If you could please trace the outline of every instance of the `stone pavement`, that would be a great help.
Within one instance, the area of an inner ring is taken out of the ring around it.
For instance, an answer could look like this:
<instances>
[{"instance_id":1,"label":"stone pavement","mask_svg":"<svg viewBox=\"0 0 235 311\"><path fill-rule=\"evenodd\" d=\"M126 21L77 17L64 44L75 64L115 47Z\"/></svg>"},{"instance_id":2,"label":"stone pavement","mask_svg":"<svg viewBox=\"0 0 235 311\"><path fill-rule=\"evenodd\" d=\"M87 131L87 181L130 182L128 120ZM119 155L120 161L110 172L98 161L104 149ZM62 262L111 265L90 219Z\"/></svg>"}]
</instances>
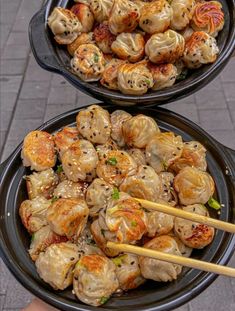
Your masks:
<instances>
[{"instance_id":1,"label":"stone pavement","mask_svg":"<svg viewBox=\"0 0 235 311\"><path fill-rule=\"evenodd\" d=\"M79 106L96 102L95 100L75 89L71 86L61 77L42 70L36 63L30 51L27 29L30 18L41 6L43 0L16 0L12 1L0 0L1 22L0 28L1 34L1 55L0 78L1 85L0 126L0 154L2 162L21 141L27 132L37 127L47 120L59 114ZM219 77L198 93L180 101L166 105L166 107L185 116L198 124L219 141L228 146L235 149L235 60L233 58ZM209 311L230 311L235 310L235 281L229 278L219 277L211 286L198 297L175 311L197 311L205 309ZM8 271L2 261L0 261L0 311L20 310L32 299L32 295L20 285ZM235 268L235 255L229 264Z\"/></svg>"}]
</instances>

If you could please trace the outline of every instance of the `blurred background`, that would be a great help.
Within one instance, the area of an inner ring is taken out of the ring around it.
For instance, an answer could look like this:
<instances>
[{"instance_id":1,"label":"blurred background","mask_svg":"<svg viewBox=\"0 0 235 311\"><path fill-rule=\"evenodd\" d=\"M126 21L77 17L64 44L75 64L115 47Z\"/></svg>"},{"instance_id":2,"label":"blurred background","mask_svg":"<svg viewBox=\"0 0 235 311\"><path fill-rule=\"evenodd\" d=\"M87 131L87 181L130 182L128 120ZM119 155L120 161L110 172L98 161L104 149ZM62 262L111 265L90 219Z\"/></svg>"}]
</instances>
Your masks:
<instances>
[{"instance_id":1,"label":"blurred background","mask_svg":"<svg viewBox=\"0 0 235 311\"><path fill-rule=\"evenodd\" d=\"M77 107L97 102L98 101L78 91L60 76L42 70L35 61L30 49L28 38L28 24L32 16L42 6L43 0L15 0L9 1L0 0L0 46L1 50L0 81L0 162L4 161L22 140L27 132L36 128L44 122L57 115ZM164 106L186 117L201 126L215 138L226 146L235 149L235 58L233 58L221 74L209 85L194 95L182 100ZM175 309L175 311L198 311L204 309L208 311L235 311L235 279L219 277L212 285L199 296L180 308ZM15 311L20 310L32 300L33 296L18 283L10 273L0 258L0 311ZM235 267L235 254L228 265Z\"/></svg>"}]
</instances>

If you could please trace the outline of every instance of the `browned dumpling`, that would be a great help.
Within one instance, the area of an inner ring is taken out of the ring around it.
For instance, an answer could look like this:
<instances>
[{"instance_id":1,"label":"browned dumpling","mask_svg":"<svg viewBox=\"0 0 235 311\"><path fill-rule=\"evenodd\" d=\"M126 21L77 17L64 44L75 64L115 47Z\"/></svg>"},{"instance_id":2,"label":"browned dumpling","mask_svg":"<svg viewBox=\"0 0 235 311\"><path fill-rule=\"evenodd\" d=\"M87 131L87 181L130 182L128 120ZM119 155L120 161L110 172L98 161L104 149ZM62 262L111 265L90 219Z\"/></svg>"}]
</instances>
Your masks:
<instances>
[{"instance_id":1,"label":"browned dumpling","mask_svg":"<svg viewBox=\"0 0 235 311\"><path fill-rule=\"evenodd\" d=\"M146 209L147 221L147 236L149 237L153 237L167 234L173 229L174 225L174 217L170 215L159 212L154 210L148 209L147 211ZM156 202L165 204L165 202L158 199Z\"/></svg>"},{"instance_id":2,"label":"browned dumpling","mask_svg":"<svg viewBox=\"0 0 235 311\"><path fill-rule=\"evenodd\" d=\"M85 182L74 182L70 180L64 180L58 184L54 191L54 197L59 198L66 198L64 199L71 198L84 198L85 192L88 186L89 185Z\"/></svg>"},{"instance_id":3,"label":"browned dumpling","mask_svg":"<svg viewBox=\"0 0 235 311\"><path fill-rule=\"evenodd\" d=\"M171 86L175 83L177 76L177 67L172 64L164 64L156 65L152 63L148 62L148 67L153 77L153 80L154 84L152 88L154 90L160 90Z\"/></svg>"},{"instance_id":4,"label":"browned dumpling","mask_svg":"<svg viewBox=\"0 0 235 311\"><path fill-rule=\"evenodd\" d=\"M106 154L110 151L114 150L118 150L118 147L116 143L111 139L109 139L105 144L97 145L96 144L96 149L99 159L106 158Z\"/></svg>"},{"instance_id":5,"label":"browned dumpling","mask_svg":"<svg viewBox=\"0 0 235 311\"><path fill-rule=\"evenodd\" d=\"M92 12L93 12L95 19L98 23L102 23L103 21L108 20L114 0L90 0L90 7Z\"/></svg>"},{"instance_id":6,"label":"browned dumpling","mask_svg":"<svg viewBox=\"0 0 235 311\"><path fill-rule=\"evenodd\" d=\"M69 10L59 7L55 7L52 12L48 19L48 25L55 36L54 38L58 44L69 44L73 42L81 32L82 26L75 14L74 14Z\"/></svg>"},{"instance_id":7,"label":"browned dumpling","mask_svg":"<svg viewBox=\"0 0 235 311\"><path fill-rule=\"evenodd\" d=\"M194 11L193 17L191 23L192 28L196 31L203 31L207 32L211 36L215 37L217 36L219 31L223 29L224 23L224 14L222 10L222 4L218 1L211 1L207 2L200 2L196 4Z\"/></svg>"},{"instance_id":8,"label":"browned dumpling","mask_svg":"<svg viewBox=\"0 0 235 311\"><path fill-rule=\"evenodd\" d=\"M50 199L52 197L53 193L54 190L58 183L58 177L56 173L51 168L44 171L38 172L34 172L33 174L26 176L26 183L28 196L30 200L35 198L38 196L42 196L46 198L46 199Z\"/></svg>"},{"instance_id":9,"label":"browned dumpling","mask_svg":"<svg viewBox=\"0 0 235 311\"><path fill-rule=\"evenodd\" d=\"M131 147L142 148L143 148L147 145L149 141L156 133L160 132L159 128L157 124L154 119L148 116L141 114L138 115L133 117L123 123L122 128L123 136L126 144Z\"/></svg>"},{"instance_id":10,"label":"browned dumpling","mask_svg":"<svg viewBox=\"0 0 235 311\"><path fill-rule=\"evenodd\" d=\"M103 55L101 51L96 45L92 44L83 44L78 47L79 48L75 51L74 56L71 60L71 66L74 73L84 81L89 82L98 81L101 77L102 74L104 70L105 62Z\"/></svg>"},{"instance_id":11,"label":"browned dumpling","mask_svg":"<svg viewBox=\"0 0 235 311\"><path fill-rule=\"evenodd\" d=\"M111 125L109 113L108 111L97 105L92 105L85 109L81 110L78 114L76 118L77 126L80 133L83 137L96 144L105 144L108 140L110 138L111 130Z\"/></svg>"},{"instance_id":12,"label":"browned dumpling","mask_svg":"<svg viewBox=\"0 0 235 311\"><path fill-rule=\"evenodd\" d=\"M131 32L137 27L140 16L140 11L139 7L136 3L129 0L114 0L114 2L109 18L109 28L112 33L116 35L117 35L123 32Z\"/></svg>"},{"instance_id":13,"label":"browned dumpling","mask_svg":"<svg viewBox=\"0 0 235 311\"><path fill-rule=\"evenodd\" d=\"M199 31L201 32L194 32L190 38L186 43L183 59L184 62L187 67L192 69L201 67L204 64L212 63L216 61L219 51L219 49L217 45L216 39L212 37L205 32Z\"/></svg>"},{"instance_id":14,"label":"browned dumpling","mask_svg":"<svg viewBox=\"0 0 235 311\"><path fill-rule=\"evenodd\" d=\"M214 182L211 176L206 172L201 171L196 168L190 167L185 167L177 174L174 180L174 187L178 194L179 199L181 204L186 205L197 204L205 204L210 198L213 195L215 187Z\"/></svg>"},{"instance_id":15,"label":"browned dumpling","mask_svg":"<svg viewBox=\"0 0 235 311\"><path fill-rule=\"evenodd\" d=\"M69 146L79 139L79 133L76 127L64 127L63 129L57 132L54 136L54 140L56 149L60 156L62 156L65 151L69 148Z\"/></svg>"},{"instance_id":16,"label":"browned dumpling","mask_svg":"<svg viewBox=\"0 0 235 311\"><path fill-rule=\"evenodd\" d=\"M143 6L141 10L141 14L140 18L139 25L144 31L150 34L159 33L161 33L165 31L169 27L173 12L171 7L167 0L157 0L159 1L155 1L147 3Z\"/></svg>"},{"instance_id":17,"label":"browned dumpling","mask_svg":"<svg viewBox=\"0 0 235 311\"><path fill-rule=\"evenodd\" d=\"M158 176L152 167L146 165L143 165L139 166L137 171L134 175L126 177L120 187L121 191L129 194L133 197L144 199L151 201L156 201L159 195L161 185L160 180Z\"/></svg>"},{"instance_id":18,"label":"browned dumpling","mask_svg":"<svg viewBox=\"0 0 235 311\"><path fill-rule=\"evenodd\" d=\"M127 60L130 62L134 62L134 63L139 61L143 58L144 54L145 41L143 36L141 34L137 33L122 33L117 36L115 41L112 43L111 48L112 50L120 59Z\"/></svg>"},{"instance_id":19,"label":"browned dumpling","mask_svg":"<svg viewBox=\"0 0 235 311\"><path fill-rule=\"evenodd\" d=\"M94 42L94 33L92 32L88 32L90 33L83 33L76 38L71 44L67 45L67 47L68 51L71 56L74 56L75 51L77 50L80 45L87 44L93 44Z\"/></svg>"},{"instance_id":20,"label":"browned dumpling","mask_svg":"<svg viewBox=\"0 0 235 311\"><path fill-rule=\"evenodd\" d=\"M31 240L29 251L30 256L34 262L37 259L40 253L45 251L47 247L51 246L50 245L68 241L66 240L68 239L64 236L60 236L56 234L56 233L52 231L49 225L45 226L44 226L33 234Z\"/></svg>"},{"instance_id":21,"label":"browned dumpling","mask_svg":"<svg viewBox=\"0 0 235 311\"><path fill-rule=\"evenodd\" d=\"M82 26L81 31L81 32L86 33L91 31L93 27L94 22L94 18L93 14L90 9L88 5L80 3L79 3L72 6L71 11L76 15Z\"/></svg>"},{"instance_id":22,"label":"browned dumpling","mask_svg":"<svg viewBox=\"0 0 235 311\"><path fill-rule=\"evenodd\" d=\"M109 298L117 289L119 285L116 274L116 268L114 264L111 260L104 256L94 254L92 255L86 255L82 257L76 265L74 272L73 283L73 288L75 293L79 300L87 304L94 306L99 306L105 303Z\"/></svg>"},{"instance_id":23,"label":"browned dumpling","mask_svg":"<svg viewBox=\"0 0 235 311\"><path fill-rule=\"evenodd\" d=\"M178 275L182 272L182 267L176 264L174 264L147 257L140 257L139 260L141 272L144 278L149 279L160 282L166 282L176 280ZM180 256L181 254L179 250L176 242L173 237L164 235L155 238L146 243L144 247L171 254Z\"/></svg>"},{"instance_id":24,"label":"browned dumpling","mask_svg":"<svg viewBox=\"0 0 235 311\"><path fill-rule=\"evenodd\" d=\"M94 216L98 215L98 214L101 209L105 209L107 207L108 201L111 197L114 191L114 187L103 180L98 178L95 178L88 188L86 192L86 203L88 204L89 208L89 215Z\"/></svg>"},{"instance_id":25,"label":"browned dumpling","mask_svg":"<svg viewBox=\"0 0 235 311\"><path fill-rule=\"evenodd\" d=\"M94 170L98 162L98 157L95 149L93 145L89 141L85 140L79 140L72 144L65 153L61 156L62 165L64 172L69 180L76 182L80 181L88 181L90 180L89 176L94 176Z\"/></svg>"},{"instance_id":26,"label":"browned dumpling","mask_svg":"<svg viewBox=\"0 0 235 311\"><path fill-rule=\"evenodd\" d=\"M172 0L171 2L171 6L173 10L173 15L171 21L170 27L175 30L181 30L187 26L192 18L194 10L195 2L195 0Z\"/></svg>"},{"instance_id":27,"label":"browned dumpling","mask_svg":"<svg viewBox=\"0 0 235 311\"><path fill-rule=\"evenodd\" d=\"M44 131L35 130L27 134L24 139L23 146L21 154L21 157L23 161L23 165L32 169L30 170L42 171L54 167L56 162L56 156L54 143L53 136L48 133Z\"/></svg>"},{"instance_id":28,"label":"browned dumpling","mask_svg":"<svg viewBox=\"0 0 235 311\"><path fill-rule=\"evenodd\" d=\"M184 143L183 149L181 157L174 161L170 168L171 169L175 172L177 173L182 169L187 166L195 167L203 171L206 171L207 167L206 156L206 150L204 146L198 142L196 141L192 141Z\"/></svg>"},{"instance_id":29,"label":"browned dumpling","mask_svg":"<svg viewBox=\"0 0 235 311\"><path fill-rule=\"evenodd\" d=\"M181 136L177 136L172 132L165 132L163 133L156 133L149 141L146 147L146 157L147 163L149 163L155 170L158 173L165 170L177 159L181 156L183 147L183 142Z\"/></svg>"},{"instance_id":30,"label":"browned dumpling","mask_svg":"<svg viewBox=\"0 0 235 311\"><path fill-rule=\"evenodd\" d=\"M132 148L126 150L129 155L134 159L138 166L145 165L146 165L146 160L145 151L144 149Z\"/></svg>"},{"instance_id":31,"label":"browned dumpling","mask_svg":"<svg viewBox=\"0 0 235 311\"><path fill-rule=\"evenodd\" d=\"M136 163L129 155L129 154L124 151L116 150L114 150L107 153L105 158L103 157L99 162L96 169L98 177L113 185L118 186L121 184L125 177L135 174L137 168L137 164Z\"/></svg>"},{"instance_id":32,"label":"browned dumpling","mask_svg":"<svg viewBox=\"0 0 235 311\"><path fill-rule=\"evenodd\" d=\"M112 128L111 135L112 139L116 142L118 146L123 147L125 144L125 142L122 130L122 126L125 121L132 118L131 114L123 110L115 110L111 115L111 124Z\"/></svg>"},{"instance_id":33,"label":"browned dumpling","mask_svg":"<svg viewBox=\"0 0 235 311\"><path fill-rule=\"evenodd\" d=\"M51 204L47 211L47 216L46 216L48 223L53 231L59 235L64 236L70 239L76 239L84 228L86 224L89 212L86 202L82 199L77 199L73 198L65 199L60 198Z\"/></svg>"},{"instance_id":34,"label":"browned dumpling","mask_svg":"<svg viewBox=\"0 0 235 311\"><path fill-rule=\"evenodd\" d=\"M119 283L119 288L125 291L136 288L145 282L145 280L142 276L140 270L139 264L137 256L132 254L125 253L121 255L112 259L113 262L116 266L116 273Z\"/></svg>"},{"instance_id":35,"label":"browned dumpling","mask_svg":"<svg viewBox=\"0 0 235 311\"><path fill-rule=\"evenodd\" d=\"M38 257L35 263L39 276L47 283L48 283L56 290L62 290L66 288L72 284L73 278L73 270L75 265L79 258L78 253L78 248L76 245L69 242L64 243L54 244L48 247L45 252L41 252Z\"/></svg>"},{"instance_id":36,"label":"browned dumpling","mask_svg":"<svg viewBox=\"0 0 235 311\"><path fill-rule=\"evenodd\" d=\"M176 192L173 187L174 176L172 173L168 172L161 172L158 174L161 184L161 189L159 197L159 199L164 201L168 203L169 205L174 206L178 204L178 198Z\"/></svg>"},{"instance_id":37,"label":"browned dumpling","mask_svg":"<svg viewBox=\"0 0 235 311\"><path fill-rule=\"evenodd\" d=\"M119 199L110 201L107 208L105 217L105 221L107 226L110 231L115 233L117 242L124 243L134 243L142 238L142 237L146 232L147 221L147 217L144 211L140 205L137 201L130 197L126 197L126 194L122 195L123 193L119 194Z\"/></svg>"},{"instance_id":38,"label":"browned dumpling","mask_svg":"<svg viewBox=\"0 0 235 311\"><path fill-rule=\"evenodd\" d=\"M212 242L214 235L214 228L208 226L204 224L200 224L196 222L192 222L181 218L176 217L178 218L175 218L175 224L174 228L177 235L183 243L187 246L192 248L201 249L203 248ZM193 204L195 205L190 205L183 207L183 210L187 212L199 214L200 215L209 217L209 214L205 206L201 204Z\"/></svg>"},{"instance_id":39,"label":"browned dumpling","mask_svg":"<svg viewBox=\"0 0 235 311\"><path fill-rule=\"evenodd\" d=\"M182 35L172 30L168 30L163 33L160 33L152 35L145 45L145 52L146 54L149 58L151 62L159 64L166 63L173 63L177 60L183 55L185 46L185 41Z\"/></svg>"},{"instance_id":40,"label":"browned dumpling","mask_svg":"<svg viewBox=\"0 0 235 311\"><path fill-rule=\"evenodd\" d=\"M111 33L109 29L108 22L109 21L104 21L103 23L96 25L96 27L94 29L94 35L95 41L99 48L100 48L102 52L107 54L112 53L111 45L115 40L116 36Z\"/></svg>"},{"instance_id":41,"label":"browned dumpling","mask_svg":"<svg viewBox=\"0 0 235 311\"><path fill-rule=\"evenodd\" d=\"M31 200L26 200L21 203L19 210L19 214L22 222L25 227L29 232L29 233L33 233L37 231L44 226L48 224L47 223L46 215L48 207L51 205L51 201L48 200L43 197L37 197Z\"/></svg>"},{"instance_id":42,"label":"browned dumpling","mask_svg":"<svg viewBox=\"0 0 235 311\"><path fill-rule=\"evenodd\" d=\"M110 89L114 90L118 90L118 70L120 66L121 65L125 63L125 61L118 59L114 58L106 65L101 78L100 83L107 88Z\"/></svg>"},{"instance_id":43,"label":"browned dumpling","mask_svg":"<svg viewBox=\"0 0 235 311\"><path fill-rule=\"evenodd\" d=\"M118 72L118 85L119 89L123 94L136 95L142 95L146 93L153 85L153 78L151 73L144 62L138 62L140 63L131 64L127 63L120 66Z\"/></svg>"}]
</instances>

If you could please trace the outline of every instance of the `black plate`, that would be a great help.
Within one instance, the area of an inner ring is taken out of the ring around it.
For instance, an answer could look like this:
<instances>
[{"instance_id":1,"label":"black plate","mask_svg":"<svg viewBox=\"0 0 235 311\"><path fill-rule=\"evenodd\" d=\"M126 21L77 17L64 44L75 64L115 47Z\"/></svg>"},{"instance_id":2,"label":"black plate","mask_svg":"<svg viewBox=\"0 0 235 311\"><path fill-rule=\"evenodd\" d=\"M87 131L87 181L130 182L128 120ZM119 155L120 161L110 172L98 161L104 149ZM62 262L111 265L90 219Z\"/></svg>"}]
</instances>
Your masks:
<instances>
[{"instance_id":1,"label":"black plate","mask_svg":"<svg viewBox=\"0 0 235 311\"><path fill-rule=\"evenodd\" d=\"M150 104L159 105L179 99L189 95L195 92L206 85L219 74L226 64L231 56L235 46L235 29L234 25L235 19L235 0L221 0L225 14L225 24L223 29L219 34L217 38L220 51L219 56L216 62L210 65L206 65L197 70L194 70L186 80L180 82L169 88L159 91L149 91L147 94L140 96L125 95L119 92L110 90L100 85L99 82L88 83L83 81L72 73L70 67L70 57L65 47L57 44L54 39L53 36L46 23L49 15L56 6L66 7L70 8L74 3L73 1L63 0L49 0L37 14L32 19L29 26L29 35L31 47L38 64L46 70L55 72L65 77L72 85L86 93L102 101L121 105Z\"/></svg>"},{"instance_id":2,"label":"black plate","mask_svg":"<svg viewBox=\"0 0 235 311\"><path fill-rule=\"evenodd\" d=\"M30 241L29 236L21 223L18 213L19 204L26 198L26 188L23 176L30 172L22 166L20 155L22 144L20 144L5 163L0 166L0 241L1 251L3 260L14 275L27 289L44 300L62 310L97 310L97 308L86 305L78 301L71 292L71 288L64 291L55 291L47 284L42 281L37 274L35 267L27 252ZM174 132L182 136L185 141L196 140L202 143L208 150L207 157L209 171L215 180L218 200L226 206L221 211L220 219L231 223L235 223L235 212L233 208L235 204L235 152L221 145L196 125L179 115L164 109L142 109L133 107L126 110L132 114L144 113L156 119L161 129ZM117 310L121 308L126 311L136 310L140 311L144 310L153 311L168 310L173 309L191 299L202 291L215 279L216 275L191 269L184 268L183 272L176 281L169 283L148 282L136 290L130 291L122 297L113 297L103 306L98 308L102 310ZM233 253L235 242L235 237L231 234L217 230L212 244L201 251L194 251L192 257L215 263L226 264ZM49 121L39 128L52 133L67 125L74 124L76 115L81 108L63 114ZM110 111L114 110L113 106L102 105Z\"/></svg>"}]
</instances>

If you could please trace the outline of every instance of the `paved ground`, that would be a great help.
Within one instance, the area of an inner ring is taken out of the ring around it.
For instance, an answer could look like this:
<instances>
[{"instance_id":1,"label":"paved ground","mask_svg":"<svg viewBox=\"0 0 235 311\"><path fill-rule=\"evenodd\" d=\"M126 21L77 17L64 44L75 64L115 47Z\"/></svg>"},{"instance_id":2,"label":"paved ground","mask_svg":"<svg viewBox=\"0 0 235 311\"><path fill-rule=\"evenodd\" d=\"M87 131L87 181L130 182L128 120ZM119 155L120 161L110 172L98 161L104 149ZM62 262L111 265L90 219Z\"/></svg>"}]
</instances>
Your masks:
<instances>
[{"instance_id":1,"label":"paved ground","mask_svg":"<svg viewBox=\"0 0 235 311\"><path fill-rule=\"evenodd\" d=\"M82 105L94 103L95 100L77 91L66 82L63 78L44 71L38 67L30 51L27 33L27 28L30 18L40 7L42 0L18 0L10 1L0 0L1 22L1 59L0 74L1 89L0 122L0 140L1 160L5 159L24 137L27 132L37 127L45 121L56 115ZM183 115L200 125L219 141L235 150L235 60L234 58L219 77L198 93L176 103L167 105L166 107ZM205 309L209 311L230 311L235 310L235 280L220 277L199 297L175 311L196 311ZM8 311L19 310L23 307L32 299L32 295L21 286L9 273L4 264L0 260L0 310ZM235 268L235 255L229 264Z\"/></svg>"}]
</instances>

